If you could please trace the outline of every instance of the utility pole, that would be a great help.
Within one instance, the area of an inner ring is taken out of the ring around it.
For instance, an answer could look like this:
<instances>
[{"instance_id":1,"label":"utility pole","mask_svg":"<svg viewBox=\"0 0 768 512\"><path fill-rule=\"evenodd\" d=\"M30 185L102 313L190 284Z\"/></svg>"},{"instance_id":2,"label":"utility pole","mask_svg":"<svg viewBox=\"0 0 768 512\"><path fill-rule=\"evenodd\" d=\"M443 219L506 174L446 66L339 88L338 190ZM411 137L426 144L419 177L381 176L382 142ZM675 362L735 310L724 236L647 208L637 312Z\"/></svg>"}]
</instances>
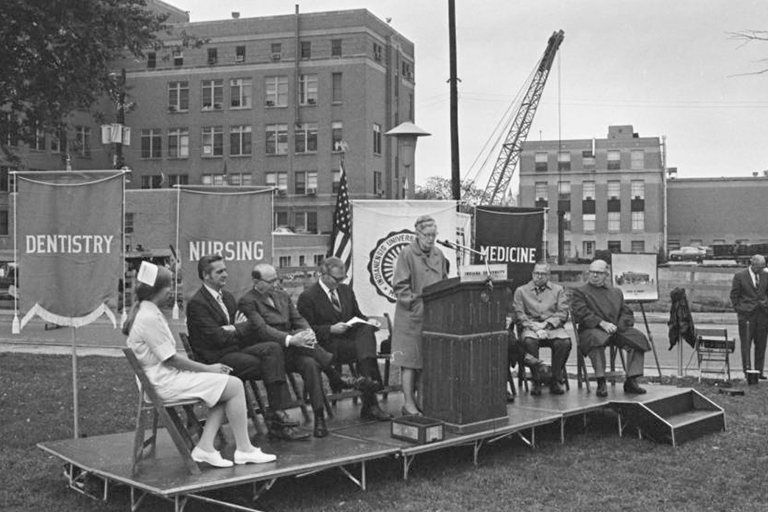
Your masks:
<instances>
[{"instance_id":1,"label":"utility pole","mask_svg":"<svg viewBox=\"0 0 768 512\"><path fill-rule=\"evenodd\" d=\"M126 83L126 69L122 67L119 83L116 121L121 131L121 135L120 140L114 143L115 157L114 162L114 166L116 169L120 169L124 166L123 147L122 137L124 134L125 117Z\"/></svg>"},{"instance_id":2,"label":"utility pole","mask_svg":"<svg viewBox=\"0 0 768 512\"><path fill-rule=\"evenodd\" d=\"M458 95L457 84L458 80L457 73L456 34L455 5L455 0L449 0L449 46L450 76L449 80L450 86L450 118L451 140L451 155L452 171L451 178L452 198L459 202L461 193L460 184L459 136L458 129Z\"/></svg>"}]
</instances>

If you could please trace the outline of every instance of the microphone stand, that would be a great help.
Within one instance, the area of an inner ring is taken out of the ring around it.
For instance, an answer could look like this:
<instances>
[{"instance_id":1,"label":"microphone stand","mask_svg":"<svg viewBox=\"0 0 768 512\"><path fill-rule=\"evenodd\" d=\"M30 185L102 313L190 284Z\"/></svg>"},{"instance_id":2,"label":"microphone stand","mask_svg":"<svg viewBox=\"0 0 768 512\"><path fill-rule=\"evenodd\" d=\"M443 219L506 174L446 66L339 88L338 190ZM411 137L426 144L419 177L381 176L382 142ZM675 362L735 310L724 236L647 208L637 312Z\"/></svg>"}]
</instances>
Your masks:
<instances>
[{"instance_id":1,"label":"microphone stand","mask_svg":"<svg viewBox=\"0 0 768 512\"><path fill-rule=\"evenodd\" d=\"M485 254L481 252L466 246L453 242L446 240L436 240L439 244L452 249L474 254L479 255L486 267L487 275L486 283L490 291L493 289L493 285L491 273L489 264L487 258Z\"/></svg>"}]
</instances>

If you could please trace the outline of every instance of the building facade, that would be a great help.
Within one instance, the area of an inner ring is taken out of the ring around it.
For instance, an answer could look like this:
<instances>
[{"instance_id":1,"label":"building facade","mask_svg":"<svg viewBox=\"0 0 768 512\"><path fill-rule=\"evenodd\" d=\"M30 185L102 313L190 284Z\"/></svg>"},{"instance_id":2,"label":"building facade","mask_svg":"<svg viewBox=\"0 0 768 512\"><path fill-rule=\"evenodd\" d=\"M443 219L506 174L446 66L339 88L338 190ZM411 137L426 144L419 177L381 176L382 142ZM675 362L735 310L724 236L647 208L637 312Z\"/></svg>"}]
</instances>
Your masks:
<instances>
[{"instance_id":1,"label":"building facade","mask_svg":"<svg viewBox=\"0 0 768 512\"><path fill-rule=\"evenodd\" d=\"M564 250L566 259L591 259L597 250L609 250L613 252L657 252L664 247L665 216L664 209L664 178L662 148L659 137L639 137L630 126L609 126L608 138L554 141L529 141L524 144L520 157L520 207L547 207L546 224L546 251L550 258L557 257L558 210L564 211Z\"/></svg>"}]
</instances>

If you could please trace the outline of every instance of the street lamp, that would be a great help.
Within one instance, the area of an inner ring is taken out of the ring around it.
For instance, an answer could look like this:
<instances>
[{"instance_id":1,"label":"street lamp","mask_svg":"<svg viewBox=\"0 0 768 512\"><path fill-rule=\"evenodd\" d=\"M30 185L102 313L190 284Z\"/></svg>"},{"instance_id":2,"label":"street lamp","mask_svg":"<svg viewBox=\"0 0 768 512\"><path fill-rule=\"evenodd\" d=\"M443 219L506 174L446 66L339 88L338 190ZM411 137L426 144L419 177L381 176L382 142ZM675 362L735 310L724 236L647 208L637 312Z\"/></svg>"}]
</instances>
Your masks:
<instances>
[{"instance_id":1,"label":"street lamp","mask_svg":"<svg viewBox=\"0 0 768 512\"><path fill-rule=\"evenodd\" d=\"M404 176L402 181L402 185L397 184L403 192L403 199L413 198L414 194L415 183L413 165L416 142L418 137L427 136L432 135L410 122L404 122L384 134L387 136L391 136L396 138L398 146L398 162L404 166ZM396 170L399 176L399 169ZM399 195L395 193L395 198Z\"/></svg>"}]
</instances>

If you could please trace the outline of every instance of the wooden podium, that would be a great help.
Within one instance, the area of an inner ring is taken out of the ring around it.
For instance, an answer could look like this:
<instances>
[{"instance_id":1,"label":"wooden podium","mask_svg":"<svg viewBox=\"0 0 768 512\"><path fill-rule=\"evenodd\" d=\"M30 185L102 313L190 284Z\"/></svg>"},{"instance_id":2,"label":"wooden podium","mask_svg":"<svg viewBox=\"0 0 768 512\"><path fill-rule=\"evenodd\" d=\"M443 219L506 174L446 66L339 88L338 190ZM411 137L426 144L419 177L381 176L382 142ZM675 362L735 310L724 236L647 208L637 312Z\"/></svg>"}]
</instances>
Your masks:
<instances>
[{"instance_id":1,"label":"wooden podium","mask_svg":"<svg viewBox=\"0 0 768 512\"><path fill-rule=\"evenodd\" d=\"M507 316L511 310L513 294L510 280L494 281L491 286L485 282L460 282L459 278L452 278L424 288L423 369L421 384L425 416L442 420L450 432L471 433L507 424L506 396L508 331Z\"/></svg>"}]
</instances>

